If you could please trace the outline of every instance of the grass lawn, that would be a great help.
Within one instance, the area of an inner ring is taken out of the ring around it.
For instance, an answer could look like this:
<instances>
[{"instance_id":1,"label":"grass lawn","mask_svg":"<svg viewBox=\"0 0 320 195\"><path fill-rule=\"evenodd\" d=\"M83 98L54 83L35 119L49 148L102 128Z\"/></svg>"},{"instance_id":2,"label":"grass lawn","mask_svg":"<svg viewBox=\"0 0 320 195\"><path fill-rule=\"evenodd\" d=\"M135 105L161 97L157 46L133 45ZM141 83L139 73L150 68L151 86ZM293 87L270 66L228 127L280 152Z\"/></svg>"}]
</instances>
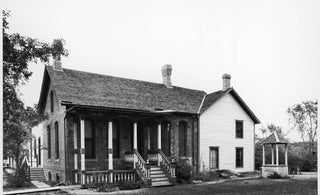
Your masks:
<instances>
[{"instance_id":1,"label":"grass lawn","mask_svg":"<svg viewBox=\"0 0 320 195\"><path fill-rule=\"evenodd\" d=\"M163 187L142 189L138 191L131 191L130 194L163 194L168 195L181 194L185 195L190 194L190 195L199 194L248 194L310 194L317 194L317 179L300 180L294 179L272 179L260 178L262 179L242 180L237 180L216 184L209 184L205 185L201 184L180 185L169 187ZM128 194L128 192L124 192L118 191L117 194Z\"/></svg>"}]
</instances>

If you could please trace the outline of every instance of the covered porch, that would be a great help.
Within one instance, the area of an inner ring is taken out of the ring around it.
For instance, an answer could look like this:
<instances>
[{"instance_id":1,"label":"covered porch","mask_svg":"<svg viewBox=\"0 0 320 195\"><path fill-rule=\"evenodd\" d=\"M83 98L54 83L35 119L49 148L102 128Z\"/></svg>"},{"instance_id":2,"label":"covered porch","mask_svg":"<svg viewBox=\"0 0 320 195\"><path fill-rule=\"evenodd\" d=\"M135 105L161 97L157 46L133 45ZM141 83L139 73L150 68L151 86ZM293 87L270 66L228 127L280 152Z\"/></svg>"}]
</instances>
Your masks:
<instances>
[{"instance_id":1,"label":"covered porch","mask_svg":"<svg viewBox=\"0 0 320 195\"><path fill-rule=\"evenodd\" d=\"M73 122L72 133L73 147L73 167L72 172L74 183L79 183L83 186L87 186L95 183L116 183L122 181L130 181L140 179L150 186L154 180L152 176L152 168L159 167L172 185L176 182L175 170L176 163L174 159L179 156L191 159L192 155L191 150L193 146L188 146L187 141L192 138L187 135L191 134L192 120L187 116L174 117L171 113L141 113L103 112L78 110L70 115Z\"/></svg>"}]
</instances>

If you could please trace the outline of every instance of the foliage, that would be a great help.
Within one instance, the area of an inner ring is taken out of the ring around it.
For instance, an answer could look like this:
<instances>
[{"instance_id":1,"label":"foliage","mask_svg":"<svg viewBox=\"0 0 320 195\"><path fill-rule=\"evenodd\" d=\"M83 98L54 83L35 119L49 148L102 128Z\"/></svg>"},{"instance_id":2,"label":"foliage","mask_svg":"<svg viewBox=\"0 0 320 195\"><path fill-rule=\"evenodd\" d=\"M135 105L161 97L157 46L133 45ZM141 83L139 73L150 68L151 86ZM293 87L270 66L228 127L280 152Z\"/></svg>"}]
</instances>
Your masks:
<instances>
[{"instance_id":1,"label":"foliage","mask_svg":"<svg viewBox=\"0 0 320 195\"><path fill-rule=\"evenodd\" d=\"M27 81L32 74L27 65L31 62L36 62L39 60L45 63L49 63L49 57L56 55L62 55L67 56L68 52L63 48L64 42L62 39L56 39L52 45L40 42L36 39L23 36L17 33L11 34L7 33L9 26L7 19L10 16L9 11L2 11L3 18L2 23L3 21L3 142L4 156L14 157L17 165L17 170L14 176L17 180L25 178L22 176L21 158L19 158L23 145L30 137L31 128L39 123L47 117L41 114L37 110L37 106L33 107L25 107L19 96L19 86Z\"/></svg>"},{"instance_id":2,"label":"foliage","mask_svg":"<svg viewBox=\"0 0 320 195\"><path fill-rule=\"evenodd\" d=\"M123 181L125 182L120 182L118 185L120 190L128 190L139 189L144 185L143 181Z\"/></svg>"},{"instance_id":3,"label":"foliage","mask_svg":"<svg viewBox=\"0 0 320 195\"><path fill-rule=\"evenodd\" d=\"M267 124L267 127L262 126L260 129L262 134L264 135L264 137L268 136L274 132L276 132L278 136L284 138L285 136L285 134L284 134L281 126L278 126L272 123L271 124Z\"/></svg>"},{"instance_id":4,"label":"foliage","mask_svg":"<svg viewBox=\"0 0 320 195\"><path fill-rule=\"evenodd\" d=\"M28 185L27 180L26 172L27 170L25 163L21 168L22 169L17 169L15 172L10 174L9 172L7 175L7 181L8 185L5 187L24 187ZM18 175L19 175L19 177L15 176ZM15 173L18 172L20 173Z\"/></svg>"},{"instance_id":5,"label":"foliage","mask_svg":"<svg viewBox=\"0 0 320 195\"><path fill-rule=\"evenodd\" d=\"M273 179L282 179L283 177L279 174L277 172L273 172L273 174L269 175L268 178Z\"/></svg>"},{"instance_id":6,"label":"foliage","mask_svg":"<svg viewBox=\"0 0 320 195\"><path fill-rule=\"evenodd\" d=\"M220 173L216 171L212 172L203 172L194 174L193 177L194 180L209 181L215 181L219 179L220 177Z\"/></svg>"},{"instance_id":7,"label":"foliage","mask_svg":"<svg viewBox=\"0 0 320 195\"><path fill-rule=\"evenodd\" d=\"M190 183L192 181L192 177L193 169L192 167L186 160L182 159L178 159L176 168L176 172L177 182L180 183Z\"/></svg>"},{"instance_id":8,"label":"foliage","mask_svg":"<svg viewBox=\"0 0 320 195\"><path fill-rule=\"evenodd\" d=\"M317 100L315 101L305 101L300 104L294 105L290 108L288 108L287 112L289 115L289 120L293 125L293 129L294 129L300 133L302 139L305 146L306 153L310 154L314 152L314 145L316 141L317 137L317 108L318 102Z\"/></svg>"}]
</instances>

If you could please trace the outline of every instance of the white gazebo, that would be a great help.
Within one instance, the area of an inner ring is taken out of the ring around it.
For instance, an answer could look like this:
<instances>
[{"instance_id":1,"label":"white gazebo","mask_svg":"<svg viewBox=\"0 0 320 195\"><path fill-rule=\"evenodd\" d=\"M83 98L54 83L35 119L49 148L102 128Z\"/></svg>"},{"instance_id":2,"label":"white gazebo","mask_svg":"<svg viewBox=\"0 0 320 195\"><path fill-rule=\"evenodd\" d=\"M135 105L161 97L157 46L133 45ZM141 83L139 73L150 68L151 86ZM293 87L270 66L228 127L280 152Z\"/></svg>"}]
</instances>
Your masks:
<instances>
[{"instance_id":1,"label":"white gazebo","mask_svg":"<svg viewBox=\"0 0 320 195\"><path fill-rule=\"evenodd\" d=\"M262 149L263 154L262 167L262 176L265 177L275 172L282 176L288 176L288 146L287 146L289 142L283 138L278 136L277 132L273 132L272 134L262 141ZM284 164L279 164L279 146L282 146L280 145L284 145L285 149L285 160ZM267 145L271 145L271 164L266 164L265 155L266 144Z\"/></svg>"}]
</instances>

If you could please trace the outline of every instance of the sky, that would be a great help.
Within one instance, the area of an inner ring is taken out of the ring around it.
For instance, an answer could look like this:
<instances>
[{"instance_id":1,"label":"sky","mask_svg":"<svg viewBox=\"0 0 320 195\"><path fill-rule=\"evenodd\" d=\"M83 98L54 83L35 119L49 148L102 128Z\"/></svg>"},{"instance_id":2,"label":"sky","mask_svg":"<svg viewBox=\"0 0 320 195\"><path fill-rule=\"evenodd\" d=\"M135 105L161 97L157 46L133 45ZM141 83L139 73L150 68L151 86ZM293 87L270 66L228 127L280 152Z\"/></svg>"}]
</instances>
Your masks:
<instances>
[{"instance_id":1,"label":"sky","mask_svg":"<svg viewBox=\"0 0 320 195\"><path fill-rule=\"evenodd\" d=\"M146 0L125 1L97 0L52 0L4 0L3 7L11 11L9 22L10 32L39 39L44 42L50 43L57 38L63 38L66 42L65 46L69 51L69 56L62 59L62 66L66 68L147 81L162 83L161 67L166 64L171 64L173 68L172 77L173 85L194 89L204 90L209 93L222 89L222 74L227 73L232 75L231 84L261 121L264 126L269 123L273 123L282 127L292 141L300 141L299 135L292 130L288 120L287 108L307 100L317 100L320 96L320 11L320 0L270 0L266 1L252 0L227 0L221 1L207 0L162 1ZM42 80L44 67L41 63L36 64L30 63L30 70L34 72L29 81L21 87L22 98L26 105L32 106L38 102ZM255 132L259 132L261 125L257 125ZM36 131L42 131L39 126Z\"/></svg>"}]
</instances>

